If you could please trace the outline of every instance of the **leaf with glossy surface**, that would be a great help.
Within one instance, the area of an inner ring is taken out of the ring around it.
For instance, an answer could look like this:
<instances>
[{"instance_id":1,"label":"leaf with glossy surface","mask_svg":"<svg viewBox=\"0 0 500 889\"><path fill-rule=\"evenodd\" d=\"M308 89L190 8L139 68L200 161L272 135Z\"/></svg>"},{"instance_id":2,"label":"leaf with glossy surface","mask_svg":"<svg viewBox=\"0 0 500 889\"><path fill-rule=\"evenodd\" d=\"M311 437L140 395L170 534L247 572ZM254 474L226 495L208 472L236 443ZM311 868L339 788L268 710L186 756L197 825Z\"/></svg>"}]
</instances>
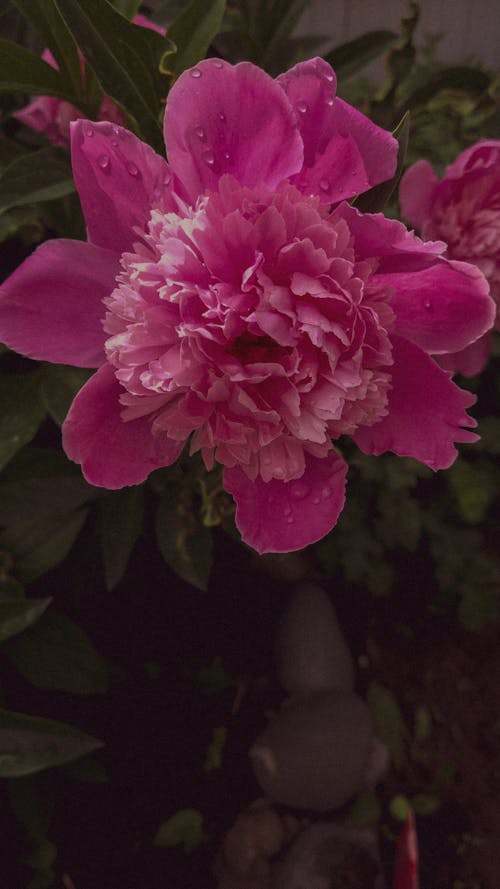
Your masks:
<instances>
[{"instance_id":1,"label":"leaf with glossy surface","mask_svg":"<svg viewBox=\"0 0 500 889\"><path fill-rule=\"evenodd\" d=\"M45 415L45 410L39 396L39 380L36 374L0 376L0 469L6 465L18 450L31 441L35 435Z\"/></svg>"},{"instance_id":2,"label":"leaf with glossy surface","mask_svg":"<svg viewBox=\"0 0 500 889\"><path fill-rule=\"evenodd\" d=\"M205 841L206 837L203 830L203 815L197 810L188 808L179 811L165 822L161 824L153 841L155 846L171 848L182 845L185 852L189 853L199 846Z\"/></svg>"},{"instance_id":3,"label":"leaf with glossy surface","mask_svg":"<svg viewBox=\"0 0 500 889\"><path fill-rule=\"evenodd\" d=\"M16 159L4 170L0 179L0 214L13 207L53 200L75 192L75 187L68 155L63 149L51 147L23 155Z\"/></svg>"},{"instance_id":4,"label":"leaf with glossy surface","mask_svg":"<svg viewBox=\"0 0 500 889\"><path fill-rule=\"evenodd\" d=\"M163 143L159 119L162 101L167 91L165 82L159 70L159 62L165 48L165 40L160 34L152 30L134 25L123 16L106 0L57 0L57 4L67 24L74 36L87 62L95 72L105 93L121 105L136 123L141 132L156 149L161 150Z\"/></svg>"},{"instance_id":5,"label":"leaf with glossy surface","mask_svg":"<svg viewBox=\"0 0 500 889\"><path fill-rule=\"evenodd\" d=\"M100 539L107 589L111 590L119 583L125 573L130 556L141 532L144 512L144 491L141 485L114 492L102 499L100 504L101 510L101 518Z\"/></svg>"},{"instance_id":6,"label":"leaf with glossy surface","mask_svg":"<svg viewBox=\"0 0 500 889\"><path fill-rule=\"evenodd\" d=\"M60 73L34 53L16 43L0 38L0 92L21 92L33 95L46 95L55 96L70 102L75 101L75 97Z\"/></svg>"},{"instance_id":7,"label":"leaf with glossy surface","mask_svg":"<svg viewBox=\"0 0 500 889\"><path fill-rule=\"evenodd\" d=\"M359 37L338 46L322 57L331 64L340 80L345 79L357 73L372 61L380 56L398 40L398 34L388 30L374 30L366 33Z\"/></svg>"},{"instance_id":8,"label":"leaf with glossy surface","mask_svg":"<svg viewBox=\"0 0 500 889\"><path fill-rule=\"evenodd\" d=\"M179 76L184 70L192 66L205 57L207 51L213 39L219 33L226 4L224 0L193 0L181 11L168 30L168 37L177 47L176 53L169 56L168 63L168 68L175 76Z\"/></svg>"},{"instance_id":9,"label":"leaf with glossy surface","mask_svg":"<svg viewBox=\"0 0 500 889\"><path fill-rule=\"evenodd\" d=\"M71 726L52 720L1 709L0 714L0 777L7 778L19 777L31 774L69 762L102 747L104 743Z\"/></svg>"},{"instance_id":10,"label":"leaf with glossy surface","mask_svg":"<svg viewBox=\"0 0 500 889\"><path fill-rule=\"evenodd\" d=\"M31 626L41 617L52 600L52 597L45 598L31 599L7 597L0 599L0 642L3 642L12 637L22 632Z\"/></svg>"},{"instance_id":11,"label":"leaf with glossy surface","mask_svg":"<svg viewBox=\"0 0 500 889\"><path fill-rule=\"evenodd\" d=\"M206 591L212 565L212 535L210 529L205 527L191 515L180 514L177 503L172 503L171 497L167 495L161 501L156 518L156 534L158 546L163 557L169 566L179 577L201 590Z\"/></svg>"},{"instance_id":12,"label":"leaf with glossy surface","mask_svg":"<svg viewBox=\"0 0 500 889\"><path fill-rule=\"evenodd\" d=\"M77 694L103 694L108 690L110 682L110 673L107 663L98 653L86 633L66 615L52 610L44 616L35 627L10 642L5 648L5 653L25 679L36 688L54 690Z\"/></svg>"},{"instance_id":13,"label":"leaf with glossy surface","mask_svg":"<svg viewBox=\"0 0 500 889\"><path fill-rule=\"evenodd\" d=\"M69 94L76 105L81 105L84 99L83 93L80 61L78 55L77 45L61 15L54 0L12 0L29 22L40 35L44 42L45 46L51 50L57 62L63 81L68 86Z\"/></svg>"}]
</instances>

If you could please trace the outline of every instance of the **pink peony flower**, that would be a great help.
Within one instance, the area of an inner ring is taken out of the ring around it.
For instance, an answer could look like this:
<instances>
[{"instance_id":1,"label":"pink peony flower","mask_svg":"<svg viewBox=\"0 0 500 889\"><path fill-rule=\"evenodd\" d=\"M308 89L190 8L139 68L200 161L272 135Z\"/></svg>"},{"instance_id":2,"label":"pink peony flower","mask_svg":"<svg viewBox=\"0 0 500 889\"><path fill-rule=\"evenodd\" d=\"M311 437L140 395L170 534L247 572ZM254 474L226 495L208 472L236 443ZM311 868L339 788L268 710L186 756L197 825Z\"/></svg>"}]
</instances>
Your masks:
<instances>
[{"instance_id":1,"label":"pink peony flower","mask_svg":"<svg viewBox=\"0 0 500 889\"><path fill-rule=\"evenodd\" d=\"M168 95L165 135L169 164L127 130L109 123L74 122L71 127L73 170L88 228L88 243L58 239L41 245L4 284L0 300L0 340L36 359L100 368L75 397L63 428L63 446L91 483L113 489L142 482L155 468L173 463L189 439L191 454L199 449L208 468L216 461L224 467L224 485L237 501L236 520L244 539L258 551L291 551L321 538L333 527L343 507L347 465L331 443L343 434L351 435L366 454L388 451L415 458L435 469L448 467L456 457L454 442L474 442L473 421L465 412L476 398L458 388L430 356L458 350L483 335L493 322L494 309L484 277L476 267L442 258L443 243L424 243L397 221L359 212L344 201L393 175L398 147L393 137L335 96L335 78L330 66L320 59L299 64L275 81L251 63L232 65L210 58L182 75Z\"/></svg>"},{"instance_id":2,"label":"pink peony flower","mask_svg":"<svg viewBox=\"0 0 500 889\"><path fill-rule=\"evenodd\" d=\"M447 243L446 257L471 262L478 266L490 284L490 292L497 305L495 328L500 331L500 141L484 140L463 151L446 170L443 178L440 182L429 162L422 160L414 164L402 177L400 191L402 213L420 232L423 238L441 239ZM480 372L486 365L491 347L491 334L487 333L463 350L440 358L440 365L451 371L471 376Z\"/></svg>"},{"instance_id":3,"label":"pink peony flower","mask_svg":"<svg viewBox=\"0 0 500 889\"><path fill-rule=\"evenodd\" d=\"M81 111L71 103L53 96L37 96L28 105L13 114L16 119L34 131L43 133L50 144L70 148L70 123L82 117ZM104 96L98 114L98 120L112 122L123 125L125 121L123 113L108 96ZM154 30L165 36L165 29L141 15L136 15L132 21L137 25ZM57 62L49 49L45 49L42 54L42 59L54 68L58 69ZM81 77L85 77L85 62L80 52Z\"/></svg>"}]
</instances>

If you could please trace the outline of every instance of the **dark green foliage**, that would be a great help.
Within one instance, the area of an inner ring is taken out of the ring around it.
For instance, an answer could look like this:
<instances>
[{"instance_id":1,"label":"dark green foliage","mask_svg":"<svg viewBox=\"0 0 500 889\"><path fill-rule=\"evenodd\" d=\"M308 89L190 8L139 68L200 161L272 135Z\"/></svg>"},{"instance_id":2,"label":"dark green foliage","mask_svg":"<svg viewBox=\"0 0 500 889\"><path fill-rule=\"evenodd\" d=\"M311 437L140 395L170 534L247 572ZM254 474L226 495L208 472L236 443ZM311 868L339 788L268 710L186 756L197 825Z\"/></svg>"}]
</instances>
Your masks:
<instances>
[{"instance_id":1,"label":"dark green foliage","mask_svg":"<svg viewBox=\"0 0 500 889\"><path fill-rule=\"evenodd\" d=\"M102 556L107 587L112 590L124 576L129 558L142 529L144 513L144 492L142 487L138 486L111 493L100 501L101 512L100 535Z\"/></svg>"},{"instance_id":2,"label":"dark green foliage","mask_svg":"<svg viewBox=\"0 0 500 889\"><path fill-rule=\"evenodd\" d=\"M163 66L174 76L178 76L186 69L191 67L204 58L211 43L220 30L225 7L225 0L193 0L181 11L168 30L168 37L174 46L169 50Z\"/></svg>"},{"instance_id":3,"label":"dark green foliage","mask_svg":"<svg viewBox=\"0 0 500 889\"><path fill-rule=\"evenodd\" d=\"M18 777L27 775L71 761L102 747L102 743L95 738L89 736L75 728L56 721L34 716L29 716L2 709L0 713L0 777Z\"/></svg>"}]
</instances>

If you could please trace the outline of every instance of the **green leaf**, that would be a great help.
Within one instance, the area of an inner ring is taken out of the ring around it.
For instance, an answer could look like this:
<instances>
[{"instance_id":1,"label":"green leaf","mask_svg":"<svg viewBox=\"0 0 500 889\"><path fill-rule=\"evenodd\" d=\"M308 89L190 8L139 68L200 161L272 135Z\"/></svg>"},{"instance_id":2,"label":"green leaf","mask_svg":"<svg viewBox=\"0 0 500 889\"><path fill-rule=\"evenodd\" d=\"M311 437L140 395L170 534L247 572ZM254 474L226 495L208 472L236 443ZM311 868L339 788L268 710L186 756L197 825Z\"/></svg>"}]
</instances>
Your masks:
<instances>
[{"instance_id":1,"label":"green leaf","mask_svg":"<svg viewBox=\"0 0 500 889\"><path fill-rule=\"evenodd\" d=\"M404 822L406 821L411 810L411 806L409 801L406 796L400 794L395 796L390 802L389 809L392 817L399 821Z\"/></svg>"},{"instance_id":2,"label":"green leaf","mask_svg":"<svg viewBox=\"0 0 500 889\"><path fill-rule=\"evenodd\" d=\"M184 70L192 66L205 57L207 50L215 36L219 33L226 4L226 0L193 0L181 11L168 30L168 37L177 47L176 53L171 55L168 60L168 68L175 76L179 76Z\"/></svg>"},{"instance_id":3,"label":"green leaf","mask_svg":"<svg viewBox=\"0 0 500 889\"><path fill-rule=\"evenodd\" d=\"M89 378L93 372L85 369L62 365L46 365L41 372L41 394L47 410L56 423L61 426L65 419L71 403L79 390Z\"/></svg>"},{"instance_id":4,"label":"green leaf","mask_svg":"<svg viewBox=\"0 0 500 889\"><path fill-rule=\"evenodd\" d=\"M172 503L171 497L168 493L161 501L156 518L156 534L158 546L163 557L167 563L177 575L199 589L206 591L212 565L212 548L213 544L211 530L202 525L194 516L180 512L176 503Z\"/></svg>"},{"instance_id":5,"label":"green leaf","mask_svg":"<svg viewBox=\"0 0 500 889\"><path fill-rule=\"evenodd\" d=\"M372 827L380 822L382 813L381 805L377 797L374 793L365 792L358 795L351 805L347 815L347 819L350 826L357 828L361 828Z\"/></svg>"},{"instance_id":6,"label":"green leaf","mask_svg":"<svg viewBox=\"0 0 500 889\"><path fill-rule=\"evenodd\" d=\"M76 761L75 761L64 767L64 771L73 779L79 782L91 784L96 784L107 783L109 779L105 768L102 763L90 756L86 756Z\"/></svg>"},{"instance_id":7,"label":"green leaf","mask_svg":"<svg viewBox=\"0 0 500 889\"><path fill-rule=\"evenodd\" d=\"M39 393L39 379L37 373L32 374L5 376L0 376L0 469L6 465L18 450L31 441L38 429L45 415L44 407L40 400Z\"/></svg>"},{"instance_id":8,"label":"green leaf","mask_svg":"<svg viewBox=\"0 0 500 889\"><path fill-rule=\"evenodd\" d=\"M13 478L5 475L0 486L0 544L13 554L16 564L16 574L23 581L31 580L44 573L64 559L74 542L86 519L88 503L97 496L100 492L85 483L81 477L72 474L72 467L61 458L62 467L54 466L51 473L47 465L31 469L29 463L22 470L14 468ZM37 477L36 472L48 474Z\"/></svg>"},{"instance_id":9,"label":"green leaf","mask_svg":"<svg viewBox=\"0 0 500 889\"><path fill-rule=\"evenodd\" d=\"M490 506L498 492L498 481L495 477L497 471L486 461L478 460L472 463L460 459L451 468L447 477L456 498L460 515L469 524L479 524L483 521Z\"/></svg>"},{"instance_id":10,"label":"green leaf","mask_svg":"<svg viewBox=\"0 0 500 889\"><path fill-rule=\"evenodd\" d=\"M169 819L161 824L153 841L155 846L171 848L182 845L186 853L189 853L202 844L206 839L203 829L203 815L198 810L187 808L179 811Z\"/></svg>"},{"instance_id":11,"label":"green leaf","mask_svg":"<svg viewBox=\"0 0 500 889\"><path fill-rule=\"evenodd\" d=\"M270 9L264 17L266 32L266 43L265 50L259 62L264 66L268 64L276 53L280 44L287 39L299 21L308 5L310 0L275 0Z\"/></svg>"},{"instance_id":12,"label":"green leaf","mask_svg":"<svg viewBox=\"0 0 500 889\"><path fill-rule=\"evenodd\" d=\"M356 198L351 202L356 208L362 212L376 213L382 211L388 203L399 184L403 170L408 146L410 127L410 113L406 112L393 132L394 137L398 140L398 154L396 170L393 177L387 181L379 184Z\"/></svg>"},{"instance_id":13,"label":"green leaf","mask_svg":"<svg viewBox=\"0 0 500 889\"><path fill-rule=\"evenodd\" d=\"M0 179L0 214L13 207L44 201L50 201L73 193L75 189L68 154L62 148L48 147L22 156L13 161L4 171Z\"/></svg>"},{"instance_id":14,"label":"green leaf","mask_svg":"<svg viewBox=\"0 0 500 889\"><path fill-rule=\"evenodd\" d=\"M454 66L452 67L444 68L429 78L425 85L417 89L405 99L405 107L415 109L424 106L439 93L444 91L461 92L480 96L487 91L491 83L491 75L475 67L463 66Z\"/></svg>"},{"instance_id":15,"label":"green leaf","mask_svg":"<svg viewBox=\"0 0 500 889\"><path fill-rule=\"evenodd\" d=\"M132 20L138 11L141 4L139 0L111 0L113 7L126 18L130 21Z\"/></svg>"},{"instance_id":16,"label":"green leaf","mask_svg":"<svg viewBox=\"0 0 500 889\"><path fill-rule=\"evenodd\" d=\"M2 709L0 713L0 777L8 778L19 777L31 774L72 761L102 747L102 742L71 726L45 718L30 716Z\"/></svg>"},{"instance_id":17,"label":"green leaf","mask_svg":"<svg viewBox=\"0 0 500 889\"><path fill-rule=\"evenodd\" d=\"M405 732L405 727L401 711L395 697L391 691L378 682L374 681L370 684L367 694L367 703L370 709L376 735L387 747L394 764L398 769L402 766L404 753L403 740Z\"/></svg>"},{"instance_id":18,"label":"green leaf","mask_svg":"<svg viewBox=\"0 0 500 889\"><path fill-rule=\"evenodd\" d=\"M165 39L157 32L134 25L125 18L106 0L57 0L57 4L76 40L87 62L95 72L105 93L122 106L131 117L140 131L158 151L162 149L162 139L159 121L162 101L167 90L165 82L159 70L159 62L165 48Z\"/></svg>"},{"instance_id":19,"label":"green leaf","mask_svg":"<svg viewBox=\"0 0 500 889\"><path fill-rule=\"evenodd\" d=\"M232 684L231 679L219 662L215 661L207 666L203 667L198 671L197 678L205 694L216 694L222 692Z\"/></svg>"},{"instance_id":20,"label":"green leaf","mask_svg":"<svg viewBox=\"0 0 500 889\"><path fill-rule=\"evenodd\" d=\"M55 96L73 103L75 98L61 74L37 55L16 43L0 38L0 92L21 92L30 94Z\"/></svg>"},{"instance_id":21,"label":"green leaf","mask_svg":"<svg viewBox=\"0 0 500 889\"><path fill-rule=\"evenodd\" d=\"M25 235L29 237L31 243L42 240L45 235L44 228L41 219L41 210L40 206L26 205L25 206L15 207L0 215L0 243L16 235Z\"/></svg>"},{"instance_id":22,"label":"green leaf","mask_svg":"<svg viewBox=\"0 0 500 889\"><path fill-rule=\"evenodd\" d=\"M431 794L420 793L411 798L411 805L415 813L416 814L422 816L429 816L435 813L442 806L442 801L437 797Z\"/></svg>"},{"instance_id":23,"label":"green leaf","mask_svg":"<svg viewBox=\"0 0 500 889\"><path fill-rule=\"evenodd\" d=\"M384 53L398 38L398 34L387 30L374 30L366 33L359 37L338 46L322 57L331 64L339 80L346 79L357 73L372 61Z\"/></svg>"},{"instance_id":24,"label":"green leaf","mask_svg":"<svg viewBox=\"0 0 500 889\"><path fill-rule=\"evenodd\" d=\"M67 85L68 95L71 101L80 106L84 98L82 87L81 67L76 44L61 15L54 0L12 0L25 17L40 35L43 40L45 46L51 50L58 64L62 81Z\"/></svg>"},{"instance_id":25,"label":"green leaf","mask_svg":"<svg viewBox=\"0 0 500 889\"><path fill-rule=\"evenodd\" d=\"M125 572L131 554L142 529L144 509L144 489L140 486L123 489L107 496L100 502L101 512L100 541L107 589L111 590L119 583Z\"/></svg>"},{"instance_id":26,"label":"green leaf","mask_svg":"<svg viewBox=\"0 0 500 889\"><path fill-rule=\"evenodd\" d=\"M414 720L414 739L417 744L421 745L427 743L432 733L432 718L430 710L425 706L421 705L416 708Z\"/></svg>"},{"instance_id":27,"label":"green leaf","mask_svg":"<svg viewBox=\"0 0 500 889\"><path fill-rule=\"evenodd\" d=\"M78 694L102 694L108 690L110 682L110 672L106 661L98 654L86 633L64 614L50 610L38 623L35 627L9 642L5 647L5 652L24 678L37 688L54 690Z\"/></svg>"},{"instance_id":28,"label":"green leaf","mask_svg":"<svg viewBox=\"0 0 500 889\"><path fill-rule=\"evenodd\" d=\"M54 796L52 776L47 774L11 779L8 783L8 791L10 804L17 819L25 828L31 839L38 843L45 839L52 820L54 807Z\"/></svg>"},{"instance_id":29,"label":"green leaf","mask_svg":"<svg viewBox=\"0 0 500 889\"><path fill-rule=\"evenodd\" d=\"M13 140L5 138L0 139L0 175L6 167L14 160L27 152L27 147ZM0 59L0 66L1 64L1 57Z\"/></svg>"},{"instance_id":30,"label":"green leaf","mask_svg":"<svg viewBox=\"0 0 500 889\"><path fill-rule=\"evenodd\" d=\"M0 598L0 642L3 642L30 627L40 618L52 600L52 597L35 599L15 598Z\"/></svg>"},{"instance_id":31,"label":"green leaf","mask_svg":"<svg viewBox=\"0 0 500 889\"><path fill-rule=\"evenodd\" d=\"M215 770L219 770L222 766L222 755L227 739L227 728L224 726L218 726L213 729L212 734L212 741L207 751L204 763L203 770L207 773Z\"/></svg>"}]
</instances>

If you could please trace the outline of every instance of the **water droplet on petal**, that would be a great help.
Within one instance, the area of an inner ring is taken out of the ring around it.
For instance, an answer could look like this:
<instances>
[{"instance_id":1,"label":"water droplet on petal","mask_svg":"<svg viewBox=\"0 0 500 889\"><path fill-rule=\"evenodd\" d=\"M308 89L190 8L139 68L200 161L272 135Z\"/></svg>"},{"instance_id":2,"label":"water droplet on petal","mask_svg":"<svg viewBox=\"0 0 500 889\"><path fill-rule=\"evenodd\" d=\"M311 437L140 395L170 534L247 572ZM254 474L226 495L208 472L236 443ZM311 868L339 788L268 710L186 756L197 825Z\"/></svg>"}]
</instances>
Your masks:
<instances>
[{"instance_id":1,"label":"water droplet on petal","mask_svg":"<svg viewBox=\"0 0 500 889\"><path fill-rule=\"evenodd\" d=\"M202 74L202 72L197 68L193 68L190 72L191 77L197 79L201 78Z\"/></svg>"},{"instance_id":2,"label":"water droplet on petal","mask_svg":"<svg viewBox=\"0 0 500 889\"><path fill-rule=\"evenodd\" d=\"M321 190L325 191L325 192L329 190L330 186L330 182L326 179L321 179L319 182L319 186Z\"/></svg>"},{"instance_id":3,"label":"water droplet on petal","mask_svg":"<svg viewBox=\"0 0 500 889\"><path fill-rule=\"evenodd\" d=\"M127 170L130 175L134 177L138 177L139 175L139 169L134 163L130 162L126 165Z\"/></svg>"},{"instance_id":4,"label":"water droplet on petal","mask_svg":"<svg viewBox=\"0 0 500 889\"><path fill-rule=\"evenodd\" d=\"M430 299L426 299L424 302L424 306L426 310L431 311L432 311L432 304Z\"/></svg>"},{"instance_id":5,"label":"water droplet on petal","mask_svg":"<svg viewBox=\"0 0 500 889\"><path fill-rule=\"evenodd\" d=\"M119 143L119 142L116 138L112 138L111 141L112 148L113 147L118 147Z\"/></svg>"},{"instance_id":6,"label":"water droplet on petal","mask_svg":"<svg viewBox=\"0 0 500 889\"><path fill-rule=\"evenodd\" d=\"M210 149L203 152L202 153L202 157L205 163L210 166L213 166L215 162L215 158L213 153Z\"/></svg>"},{"instance_id":7,"label":"water droplet on petal","mask_svg":"<svg viewBox=\"0 0 500 889\"><path fill-rule=\"evenodd\" d=\"M205 130L201 127L195 127L194 131L200 141L205 141L206 139L206 135Z\"/></svg>"},{"instance_id":8,"label":"water droplet on petal","mask_svg":"<svg viewBox=\"0 0 500 889\"><path fill-rule=\"evenodd\" d=\"M332 105L333 107L334 103L335 100L333 96L329 96L326 100L326 104L331 107Z\"/></svg>"},{"instance_id":9,"label":"water droplet on petal","mask_svg":"<svg viewBox=\"0 0 500 889\"><path fill-rule=\"evenodd\" d=\"M93 137L94 135L94 130L92 126L91 125L87 125L84 129L84 135L89 138Z\"/></svg>"},{"instance_id":10,"label":"water droplet on petal","mask_svg":"<svg viewBox=\"0 0 500 889\"><path fill-rule=\"evenodd\" d=\"M222 112L218 112L218 117L221 122L225 122L226 121L226 117L224 113Z\"/></svg>"},{"instance_id":11,"label":"water droplet on petal","mask_svg":"<svg viewBox=\"0 0 500 889\"><path fill-rule=\"evenodd\" d=\"M226 160L229 160L231 156L229 152L225 151L223 155Z\"/></svg>"},{"instance_id":12,"label":"water droplet on petal","mask_svg":"<svg viewBox=\"0 0 500 889\"><path fill-rule=\"evenodd\" d=\"M316 495L313 499L313 503L314 505L318 505L320 502L320 498L317 496Z\"/></svg>"},{"instance_id":13,"label":"water droplet on petal","mask_svg":"<svg viewBox=\"0 0 500 889\"><path fill-rule=\"evenodd\" d=\"M108 156L109 155L103 154L98 157L98 164L101 169L104 170L108 169L110 165L110 160Z\"/></svg>"},{"instance_id":14,"label":"water droplet on petal","mask_svg":"<svg viewBox=\"0 0 500 889\"><path fill-rule=\"evenodd\" d=\"M294 522L294 518L293 516L289 516L287 519L287 523L290 524L292 524Z\"/></svg>"},{"instance_id":15,"label":"water droplet on petal","mask_svg":"<svg viewBox=\"0 0 500 889\"><path fill-rule=\"evenodd\" d=\"M326 73L325 75L325 79L329 82L333 82L334 81L334 77L333 73Z\"/></svg>"},{"instance_id":16,"label":"water droplet on petal","mask_svg":"<svg viewBox=\"0 0 500 889\"><path fill-rule=\"evenodd\" d=\"M299 499L303 499L308 495L310 491L310 487L306 482L298 482L293 484L291 488L291 493L294 498Z\"/></svg>"},{"instance_id":17,"label":"water droplet on petal","mask_svg":"<svg viewBox=\"0 0 500 889\"><path fill-rule=\"evenodd\" d=\"M330 497L332 493L331 488L328 486L323 487L323 488L321 493L324 500Z\"/></svg>"},{"instance_id":18,"label":"water droplet on petal","mask_svg":"<svg viewBox=\"0 0 500 889\"><path fill-rule=\"evenodd\" d=\"M114 125L112 127L112 133L116 136L118 136L120 133L120 129L118 126Z\"/></svg>"},{"instance_id":19,"label":"water droplet on petal","mask_svg":"<svg viewBox=\"0 0 500 889\"><path fill-rule=\"evenodd\" d=\"M218 69L222 69L223 67L223 63L222 61L217 59L218 60L214 60L213 64L213 68L214 67Z\"/></svg>"},{"instance_id":20,"label":"water droplet on petal","mask_svg":"<svg viewBox=\"0 0 500 889\"><path fill-rule=\"evenodd\" d=\"M308 109L307 103L303 101L299 101L296 105L297 110L302 114L306 113Z\"/></svg>"},{"instance_id":21,"label":"water droplet on petal","mask_svg":"<svg viewBox=\"0 0 500 889\"><path fill-rule=\"evenodd\" d=\"M172 177L170 173L168 172L164 175L163 183L165 186L169 186L172 180Z\"/></svg>"}]
</instances>

